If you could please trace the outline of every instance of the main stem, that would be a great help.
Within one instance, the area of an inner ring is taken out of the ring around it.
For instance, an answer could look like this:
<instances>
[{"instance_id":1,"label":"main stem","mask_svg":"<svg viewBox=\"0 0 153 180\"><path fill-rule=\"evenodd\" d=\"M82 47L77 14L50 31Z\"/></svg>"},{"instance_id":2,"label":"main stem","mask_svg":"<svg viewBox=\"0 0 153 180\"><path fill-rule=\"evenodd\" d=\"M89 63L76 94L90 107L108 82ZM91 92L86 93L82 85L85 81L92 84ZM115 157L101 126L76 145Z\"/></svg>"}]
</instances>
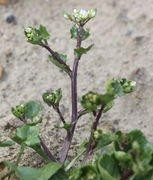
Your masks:
<instances>
[{"instance_id":1,"label":"main stem","mask_svg":"<svg viewBox=\"0 0 153 180\"><path fill-rule=\"evenodd\" d=\"M68 152L69 151L72 140L74 133L76 124L78 117L77 99L77 76L78 66L80 58L81 57L76 54L75 57L73 65L73 69L71 75L71 88L72 104L72 115L71 119L72 127L70 130L70 133L68 133L65 139L65 141L62 149L61 154L60 162L63 163L65 160L67 156ZM77 49L81 47L82 37L83 30L83 26L80 25L79 28L77 39L77 43L76 47Z\"/></svg>"}]
</instances>

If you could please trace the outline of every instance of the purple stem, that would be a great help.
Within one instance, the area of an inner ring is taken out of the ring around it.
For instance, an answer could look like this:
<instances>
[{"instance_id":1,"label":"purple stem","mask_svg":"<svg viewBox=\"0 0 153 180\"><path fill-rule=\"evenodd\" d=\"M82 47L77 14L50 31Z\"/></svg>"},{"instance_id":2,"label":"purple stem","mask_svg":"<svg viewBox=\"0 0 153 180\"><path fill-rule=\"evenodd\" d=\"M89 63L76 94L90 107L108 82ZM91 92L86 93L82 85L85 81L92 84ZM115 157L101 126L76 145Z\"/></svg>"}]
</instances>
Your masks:
<instances>
[{"instance_id":1,"label":"purple stem","mask_svg":"<svg viewBox=\"0 0 153 180\"><path fill-rule=\"evenodd\" d=\"M42 137L38 137L40 138L40 143L44 151L51 161L56 162L58 162L56 158L54 156L50 151L44 142L41 138Z\"/></svg>"},{"instance_id":2,"label":"purple stem","mask_svg":"<svg viewBox=\"0 0 153 180\"><path fill-rule=\"evenodd\" d=\"M60 118L64 125L65 123L66 125L66 122L58 106L54 107L55 110L58 114Z\"/></svg>"},{"instance_id":3,"label":"purple stem","mask_svg":"<svg viewBox=\"0 0 153 180\"><path fill-rule=\"evenodd\" d=\"M129 180L129 176L130 178L133 174L133 172L131 171L127 171L120 180Z\"/></svg>"},{"instance_id":4,"label":"purple stem","mask_svg":"<svg viewBox=\"0 0 153 180\"><path fill-rule=\"evenodd\" d=\"M89 112L85 109L81 109L78 113L78 119L82 116L88 113Z\"/></svg>"},{"instance_id":5,"label":"purple stem","mask_svg":"<svg viewBox=\"0 0 153 180\"><path fill-rule=\"evenodd\" d=\"M75 57L73 65L73 69L71 75L71 88L72 104L72 115L71 120L72 126L70 130L70 133L67 133L67 135L65 139L64 144L62 148L60 162L63 163L66 159L71 144L75 129L77 120L78 120L78 116L77 99L77 74L79 61L81 57L77 55L75 55ZM76 47L77 49L81 47L82 37L83 30L83 26L79 26L78 36L77 39L77 43Z\"/></svg>"}]
</instances>

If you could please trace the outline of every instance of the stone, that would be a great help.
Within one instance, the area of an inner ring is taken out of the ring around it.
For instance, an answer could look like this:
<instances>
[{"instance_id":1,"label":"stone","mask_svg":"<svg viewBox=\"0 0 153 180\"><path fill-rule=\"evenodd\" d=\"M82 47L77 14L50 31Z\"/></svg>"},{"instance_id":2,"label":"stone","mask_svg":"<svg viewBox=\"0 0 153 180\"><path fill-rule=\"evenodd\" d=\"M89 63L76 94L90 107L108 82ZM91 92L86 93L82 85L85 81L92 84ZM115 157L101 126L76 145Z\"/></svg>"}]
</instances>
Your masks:
<instances>
[{"instance_id":1,"label":"stone","mask_svg":"<svg viewBox=\"0 0 153 180\"><path fill-rule=\"evenodd\" d=\"M0 5L2 5L7 6L9 3L9 1L7 0L0 0Z\"/></svg>"},{"instance_id":2,"label":"stone","mask_svg":"<svg viewBox=\"0 0 153 180\"><path fill-rule=\"evenodd\" d=\"M0 78L1 80L4 70L3 66L0 64Z\"/></svg>"},{"instance_id":3,"label":"stone","mask_svg":"<svg viewBox=\"0 0 153 180\"><path fill-rule=\"evenodd\" d=\"M15 16L11 14L7 14L6 17L6 21L7 23L16 25L17 23L16 17Z\"/></svg>"}]
</instances>

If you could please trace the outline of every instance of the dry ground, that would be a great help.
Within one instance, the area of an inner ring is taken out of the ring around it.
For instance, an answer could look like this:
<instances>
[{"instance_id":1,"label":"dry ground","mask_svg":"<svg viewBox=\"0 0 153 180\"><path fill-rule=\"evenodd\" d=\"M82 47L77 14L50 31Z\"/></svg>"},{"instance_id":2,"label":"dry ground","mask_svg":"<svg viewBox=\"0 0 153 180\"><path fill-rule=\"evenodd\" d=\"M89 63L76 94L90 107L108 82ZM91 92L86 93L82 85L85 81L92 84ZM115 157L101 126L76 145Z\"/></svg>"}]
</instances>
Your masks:
<instances>
[{"instance_id":1,"label":"dry ground","mask_svg":"<svg viewBox=\"0 0 153 180\"><path fill-rule=\"evenodd\" d=\"M114 129L130 130L136 128L140 128L149 138L153 143L153 136L152 132L153 126L153 49L153 1L151 0L62 0L20 0L16 4L5 7L0 6L0 63L4 68L3 76L0 80L0 140L8 139L7 135L13 131L13 127L21 125L13 116L10 111L11 107L32 99L42 101L41 94L49 89L55 90L61 87L63 90L63 97L61 109L67 121L70 119L69 111L71 107L70 100L70 83L67 75L60 71L48 61L48 54L45 50L27 43L23 31L26 26L38 26L40 23L46 26L51 34L51 38L49 44L56 50L62 53L68 54L69 59L68 64L72 66L73 56L73 48L76 42L69 38L69 30L72 24L63 18L63 11L70 11L75 8L84 8L86 9L97 8L98 13L96 18L87 24L91 31L91 37L83 44L86 46L91 43L95 43L94 48L86 55L84 55L81 61L78 75L79 97L80 97L89 90L96 90L100 92L104 91L104 84L107 79L123 77L137 81L137 90L133 94L117 100L115 107L101 118L101 124L108 124ZM55 153L62 140L64 134L53 129L53 125L60 122L55 113L46 106L43 113L44 121L42 128L42 135L50 147ZM87 137L90 126L90 116L84 116L80 121L74 138L73 145L80 143L82 139ZM17 153L16 148L0 149L0 160L9 159L13 160ZM27 150L22 162L23 165L32 162L34 166L39 160L40 164L42 159L36 158L32 151ZM16 23L7 24L6 19L9 14L13 14L16 18ZM74 155L71 150L70 156Z\"/></svg>"}]
</instances>

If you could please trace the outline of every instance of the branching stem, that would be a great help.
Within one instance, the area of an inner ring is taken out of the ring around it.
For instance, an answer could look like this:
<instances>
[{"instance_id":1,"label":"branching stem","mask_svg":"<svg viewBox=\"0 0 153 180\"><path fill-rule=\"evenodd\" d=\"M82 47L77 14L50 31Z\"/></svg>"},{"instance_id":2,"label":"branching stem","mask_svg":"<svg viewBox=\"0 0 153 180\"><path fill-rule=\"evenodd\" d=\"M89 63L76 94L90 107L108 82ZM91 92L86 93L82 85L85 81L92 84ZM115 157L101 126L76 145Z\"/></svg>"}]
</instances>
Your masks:
<instances>
[{"instance_id":1,"label":"branching stem","mask_svg":"<svg viewBox=\"0 0 153 180\"><path fill-rule=\"evenodd\" d=\"M94 133L97 129L97 127L99 123L100 118L101 118L104 107L104 105L101 105L101 107L97 115L96 114L95 112L94 115L96 117L95 121L94 121L91 129L91 133L88 145L87 149L86 156L89 156L87 155L92 153L94 148L95 148L95 144L93 139L93 135Z\"/></svg>"},{"instance_id":2,"label":"branching stem","mask_svg":"<svg viewBox=\"0 0 153 180\"><path fill-rule=\"evenodd\" d=\"M51 161L56 162L58 162L56 158L54 156L50 151L42 139L40 137L40 143L44 151Z\"/></svg>"},{"instance_id":3,"label":"branching stem","mask_svg":"<svg viewBox=\"0 0 153 180\"><path fill-rule=\"evenodd\" d=\"M54 107L55 110L58 114L60 118L64 125L65 123L66 125L66 122L58 106Z\"/></svg>"},{"instance_id":4,"label":"branching stem","mask_svg":"<svg viewBox=\"0 0 153 180\"><path fill-rule=\"evenodd\" d=\"M71 79L71 70L67 64L60 58L56 52L51 49L47 43L43 44L40 45L49 51L49 52L53 57L54 58L61 64L63 64L67 70L69 76Z\"/></svg>"}]
</instances>

